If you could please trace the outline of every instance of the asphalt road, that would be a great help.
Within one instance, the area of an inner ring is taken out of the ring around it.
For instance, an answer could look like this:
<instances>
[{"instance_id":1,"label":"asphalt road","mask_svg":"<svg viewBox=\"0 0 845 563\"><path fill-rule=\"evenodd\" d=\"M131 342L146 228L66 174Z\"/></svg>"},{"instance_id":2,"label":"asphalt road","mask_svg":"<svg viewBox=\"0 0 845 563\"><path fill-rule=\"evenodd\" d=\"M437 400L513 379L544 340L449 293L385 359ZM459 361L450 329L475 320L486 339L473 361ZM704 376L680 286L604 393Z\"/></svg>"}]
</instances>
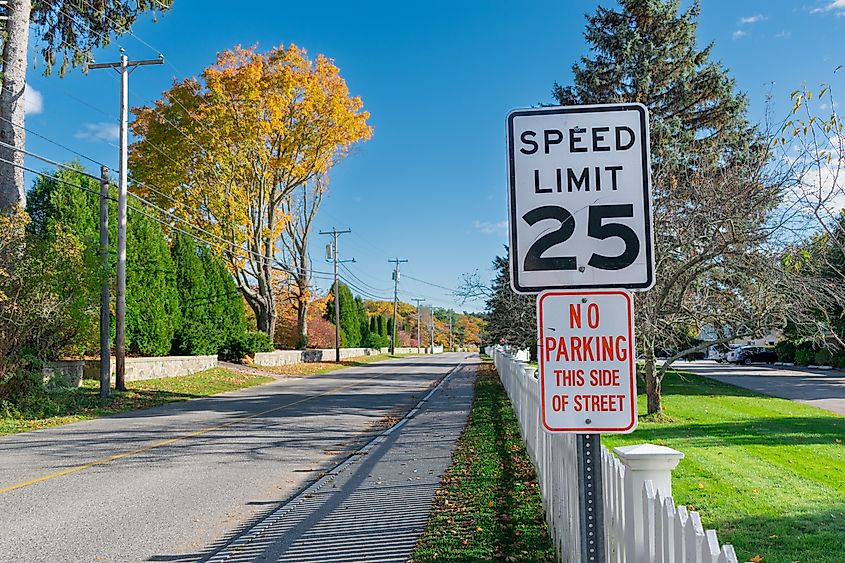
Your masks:
<instances>
[{"instance_id":1,"label":"asphalt road","mask_svg":"<svg viewBox=\"0 0 845 563\"><path fill-rule=\"evenodd\" d=\"M845 415L845 372L832 370L814 370L802 368L762 365L743 366L739 365L722 364L706 361L677 362L672 366L677 369L711 377L718 380L765 394L792 400Z\"/></svg>"},{"instance_id":2,"label":"asphalt road","mask_svg":"<svg viewBox=\"0 0 845 563\"><path fill-rule=\"evenodd\" d=\"M435 383L465 359L467 354L445 354L437 356L399 359L308 378L284 379L262 386L148 410L0 438L0 561L191 561L282 504L394 420L389 418L406 413Z\"/></svg>"}]
</instances>

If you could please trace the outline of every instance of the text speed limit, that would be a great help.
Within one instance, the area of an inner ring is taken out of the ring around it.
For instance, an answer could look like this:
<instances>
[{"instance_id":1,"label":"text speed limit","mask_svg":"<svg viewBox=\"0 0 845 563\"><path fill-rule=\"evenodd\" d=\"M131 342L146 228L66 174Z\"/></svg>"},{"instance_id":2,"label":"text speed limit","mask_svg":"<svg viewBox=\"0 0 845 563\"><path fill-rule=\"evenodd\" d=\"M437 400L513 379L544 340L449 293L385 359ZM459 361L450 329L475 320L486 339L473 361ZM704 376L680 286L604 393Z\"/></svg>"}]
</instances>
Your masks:
<instances>
[{"instance_id":1,"label":"text speed limit","mask_svg":"<svg viewBox=\"0 0 845 563\"><path fill-rule=\"evenodd\" d=\"M648 289L653 283L653 252L652 248L647 113L640 104L619 104L606 106L582 106L518 110L508 115L509 192L511 253L511 279L514 290L521 293L536 293L544 289L587 288L613 288Z\"/></svg>"}]
</instances>

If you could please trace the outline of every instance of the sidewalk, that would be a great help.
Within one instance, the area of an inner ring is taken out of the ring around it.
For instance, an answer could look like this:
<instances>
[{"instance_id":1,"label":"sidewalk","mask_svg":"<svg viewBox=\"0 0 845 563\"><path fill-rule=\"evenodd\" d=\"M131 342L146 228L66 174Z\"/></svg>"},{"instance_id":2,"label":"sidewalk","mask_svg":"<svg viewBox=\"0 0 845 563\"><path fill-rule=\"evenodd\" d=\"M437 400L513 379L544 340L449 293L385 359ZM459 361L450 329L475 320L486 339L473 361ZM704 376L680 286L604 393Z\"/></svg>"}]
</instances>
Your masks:
<instances>
[{"instance_id":1,"label":"sidewalk","mask_svg":"<svg viewBox=\"0 0 845 563\"><path fill-rule=\"evenodd\" d=\"M256 561L309 562L403 562L409 558L427 521L434 495L449 464L457 441L466 424L473 397L473 386L477 364L470 360L453 372L406 417L292 500L254 524L231 541L217 549L209 561L248 562Z\"/></svg>"}]
</instances>

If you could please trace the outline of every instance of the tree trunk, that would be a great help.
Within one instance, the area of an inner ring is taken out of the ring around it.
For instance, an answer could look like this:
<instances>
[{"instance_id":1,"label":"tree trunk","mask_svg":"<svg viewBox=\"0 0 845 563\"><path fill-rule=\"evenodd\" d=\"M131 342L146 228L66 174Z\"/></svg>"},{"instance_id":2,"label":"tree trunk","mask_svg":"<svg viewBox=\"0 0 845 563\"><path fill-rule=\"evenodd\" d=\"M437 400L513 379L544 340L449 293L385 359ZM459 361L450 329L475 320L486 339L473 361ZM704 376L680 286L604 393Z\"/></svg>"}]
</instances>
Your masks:
<instances>
[{"instance_id":1,"label":"tree trunk","mask_svg":"<svg viewBox=\"0 0 845 563\"><path fill-rule=\"evenodd\" d=\"M308 301L298 300L297 322L297 326L299 337L299 347L304 350L308 345Z\"/></svg>"},{"instance_id":2,"label":"tree trunk","mask_svg":"<svg viewBox=\"0 0 845 563\"><path fill-rule=\"evenodd\" d=\"M249 288L241 285L239 288L247 303L255 314L257 329L268 334L273 338L275 331L277 312L275 306L275 297L268 285L260 283L258 288Z\"/></svg>"},{"instance_id":3,"label":"tree trunk","mask_svg":"<svg viewBox=\"0 0 845 563\"><path fill-rule=\"evenodd\" d=\"M7 211L16 207L25 208L26 202L23 165L25 155L19 151L25 148L24 114L25 110L25 91L28 41L31 0L9 0L7 5L6 38L3 48L2 59L2 88L0 92L0 129L0 141L15 148L0 144L0 204L0 210Z\"/></svg>"},{"instance_id":4,"label":"tree trunk","mask_svg":"<svg viewBox=\"0 0 845 563\"><path fill-rule=\"evenodd\" d=\"M656 369L656 359L654 353L653 347L647 347L645 351L645 356L644 377L646 385L647 403L647 413L650 415L662 415L661 382Z\"/></svg>"},{"instance_id":5,"label":"tree trunk","mask_svg":"<svg viewBox=\"0 0 845 563\"><path fill-rule=\"evenodd\" d=\"M296 282L298 295L297 304L297 327L299 338L299 347L303 349L307 348L308 342L308 307L310 296L309 292L310 270L310 264L308 263L307 246L307 233L303 238L302 252L299 257L298 271L296 275Z\"/></svg>"},{"instance_id":6,"label":"tree trunk","mask_svg":"<svg viewBox=\"0 0 845 563\"><path fill-rule=\"evenodd\" d=\"M259 296L253 309L256 315L257 329L268 334L272 337L275 333L275 327L277 315L272 300L272 296L268 301L265 296Z\"/></svg>"}]
</instances>

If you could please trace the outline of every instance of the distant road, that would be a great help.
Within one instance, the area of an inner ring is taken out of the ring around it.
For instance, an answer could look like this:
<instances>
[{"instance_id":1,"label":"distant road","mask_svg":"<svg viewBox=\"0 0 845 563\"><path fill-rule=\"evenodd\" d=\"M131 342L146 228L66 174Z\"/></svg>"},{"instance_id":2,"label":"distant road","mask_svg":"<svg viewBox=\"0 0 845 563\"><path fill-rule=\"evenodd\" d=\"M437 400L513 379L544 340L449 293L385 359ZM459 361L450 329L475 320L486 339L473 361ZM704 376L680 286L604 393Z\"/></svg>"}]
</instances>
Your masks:
<instances>
[{"instance_id":1,"label":"distant road","mask_svg":"<svg viewBox=\"0 0 845 563\"><path fill-rule=\"evenodd\" d=\"M157 408L0 438L0 561L191 561L228 541L233 534L290 497L350 453L389 421L384 417L404 414L437 382L468 355L444 354L387 361L308 378L286 379L257 387Z\"/></svg>"},{"instance_id":2,"label":"distant road","mask_svg":"<svg viewBox=\"0 0 845 563\"><path fill-rule=\"evenodd\" d=\"M739 365L723 364L705 360L688 362L682 361L674 363L673 368L711 377L718 380L765 394L792 400L821 408L845 416L845 372L834 370L830 371L762 365L743 366Z\"/></svg>"}]
</instances>

